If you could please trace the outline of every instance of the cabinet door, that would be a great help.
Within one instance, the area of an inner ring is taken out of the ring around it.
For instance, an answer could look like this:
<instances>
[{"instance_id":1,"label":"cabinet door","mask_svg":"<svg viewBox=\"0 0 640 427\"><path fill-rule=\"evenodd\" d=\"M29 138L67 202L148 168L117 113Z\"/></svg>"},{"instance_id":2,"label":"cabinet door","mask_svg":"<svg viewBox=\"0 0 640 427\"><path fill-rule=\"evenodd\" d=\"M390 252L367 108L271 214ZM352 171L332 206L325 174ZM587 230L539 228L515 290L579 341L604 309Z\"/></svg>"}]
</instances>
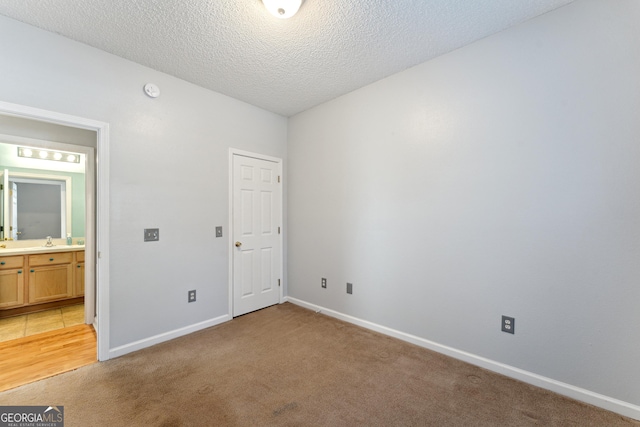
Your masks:
<instances>
[{"instance_id":1,"label":"cabinet door","mask_svg":"<svg viewBox=\"0 0 640 427\"><path fill-rule=\"evenodd\" d=\"M29 303L36 303L69 298L73 296L73 276L71 264L63 264L44 267L37 267L29 269Z\"/></svg>"},{"instance_id":2,"label":"cabinet door","mask_svg":"<svg viewBox=\"0 0 640 427\"><path fill-rule=\"evenodd\" d=\"M85 277L85 273L84 262L76 263L75 274L75 293L74 291L75 296L84 296Z\"/></svg>"},{"instance_id":3,"label":"cabinet door","mask_svg":"<svg viewBox=\"0 0 640 427\"><path fill-rule=\"evenodd\" d=\"M24 305L24 273L22 269L15 270L0 270L0 309L11 308Z\"/></svg>"}]
</instances>

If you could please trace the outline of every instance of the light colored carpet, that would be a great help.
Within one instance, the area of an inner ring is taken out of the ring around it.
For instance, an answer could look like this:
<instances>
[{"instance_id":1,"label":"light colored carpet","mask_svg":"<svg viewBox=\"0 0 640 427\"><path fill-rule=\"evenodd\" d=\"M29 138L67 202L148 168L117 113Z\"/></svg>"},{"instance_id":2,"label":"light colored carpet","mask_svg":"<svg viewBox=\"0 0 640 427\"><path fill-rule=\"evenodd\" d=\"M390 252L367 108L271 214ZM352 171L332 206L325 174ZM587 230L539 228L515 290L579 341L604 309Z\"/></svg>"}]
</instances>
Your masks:
<instances>
[{"instance_id":1,"label":"light colored carpet","mask_svg":"<svg viewBox=\"0 0 640 427\"><path fill-rule=\"evenodd\" d=\"M287 303L246 315L227 323L103 363L99 363L0 394L0 405L65 405L65 426L437 426L636 426L640 423L406 343Z\"/></svg>"}]
</instances>

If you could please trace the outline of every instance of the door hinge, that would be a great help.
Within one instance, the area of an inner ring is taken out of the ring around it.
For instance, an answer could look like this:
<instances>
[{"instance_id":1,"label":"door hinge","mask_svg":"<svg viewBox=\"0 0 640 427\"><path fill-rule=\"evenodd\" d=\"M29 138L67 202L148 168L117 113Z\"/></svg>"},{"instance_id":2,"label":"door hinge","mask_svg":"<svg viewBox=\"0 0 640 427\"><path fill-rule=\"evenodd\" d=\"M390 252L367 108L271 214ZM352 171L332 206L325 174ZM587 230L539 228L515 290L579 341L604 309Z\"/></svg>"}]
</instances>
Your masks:
<instances>
[{"instance_id":1,"label":"door hinge","mask_svg":"<svg viewBox=\"0 0 640 427\"><path fill-rule=\"evenodd\" d=\"M281 279L278 279L278 285L280 288L281 284Z\"/></svg>"},{"instance_id":2,"label":"door hinge","mask_svg":"<svg viewBox=\"0 0 640 427\"><path fill-rule=\"evenodd\" d=\"M281 177L279 175L278 177L278 183L282 182L281 181Z\"/></svg>"},{"instance_id":3,"label":"door hinge","mask_svg":"<svg viewBox=\"0 0 640 427\"><path fill-rule=\"evenodd\" d=\"M0 191L3 190L3 184L0 184Z\"/></svg>"},{"instance_id":4,"label":"door hinge","mask_svg":"<svg viewBox=\"0 0 640 427\"><path fill-rule=\"evenodd\" d=\"M281 227L278 227L278 234L281 234Z\"/></svg>"}]
</instances>

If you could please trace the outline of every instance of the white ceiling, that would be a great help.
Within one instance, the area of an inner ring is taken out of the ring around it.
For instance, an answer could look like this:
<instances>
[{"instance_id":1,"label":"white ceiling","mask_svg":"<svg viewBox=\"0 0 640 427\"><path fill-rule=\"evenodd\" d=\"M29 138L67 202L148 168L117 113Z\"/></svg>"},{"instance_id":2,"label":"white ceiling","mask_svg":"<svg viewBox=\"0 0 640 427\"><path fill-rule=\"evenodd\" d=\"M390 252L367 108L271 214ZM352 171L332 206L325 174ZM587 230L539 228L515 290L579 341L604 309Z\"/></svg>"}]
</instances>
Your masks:
<instances>
[{"instance_id":1,"label":"white ceiling","mask_svg":"<svg viewBox=\"0 0 640 427\"><path fill-rule=\"evenodd\" d=\"M1 0L0 14L51 31L204 87L286 116L292 115L331 99L569 3L575 0L304 0L298 14L286 21L270 16L259 0Z\"/></svg>"}]
</instances>

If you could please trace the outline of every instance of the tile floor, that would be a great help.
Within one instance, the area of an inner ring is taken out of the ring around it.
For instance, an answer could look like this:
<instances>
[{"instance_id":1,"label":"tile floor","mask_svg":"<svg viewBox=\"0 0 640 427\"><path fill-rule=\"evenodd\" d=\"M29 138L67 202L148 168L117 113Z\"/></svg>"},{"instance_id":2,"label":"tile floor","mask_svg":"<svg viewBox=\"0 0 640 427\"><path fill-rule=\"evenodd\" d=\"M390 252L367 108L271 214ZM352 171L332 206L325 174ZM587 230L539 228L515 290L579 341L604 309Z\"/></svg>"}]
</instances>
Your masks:
<instances>
[{"instance_id":1,"label":"tile floor","mask_svg":"<svg viewBox=\"0 0 640 427\"><path fill-rule=\"evenodd\" d=\"M76 305L13 317L4 319L0 319L0 342L6 341L37 334L80 324L84 323L84 303Z\"/></svg>"}]
</instances>

